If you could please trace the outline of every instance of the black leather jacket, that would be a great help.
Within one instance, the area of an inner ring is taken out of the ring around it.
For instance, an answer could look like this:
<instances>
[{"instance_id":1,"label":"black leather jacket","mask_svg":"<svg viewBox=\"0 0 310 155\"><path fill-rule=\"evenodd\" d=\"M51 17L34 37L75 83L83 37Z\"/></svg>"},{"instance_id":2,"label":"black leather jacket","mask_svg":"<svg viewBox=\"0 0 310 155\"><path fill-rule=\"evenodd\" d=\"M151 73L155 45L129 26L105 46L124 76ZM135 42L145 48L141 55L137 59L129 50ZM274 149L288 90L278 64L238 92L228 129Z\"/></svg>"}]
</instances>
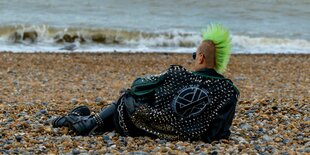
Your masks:
<instances>
[{"instance_id":1,"label":"black leather jacket","mask_svg":"<svg viewBox=\"0 0 310 155\"><path fill-rule=\"evenodd\" d=\"M215 70L206 68L195 72L189 73L196 77L204 77L201 79L212 81L221 81L229 84L226 89L219 85L222 89L228 90L233 93L226 102L218 108L216 107L218 103L215 103L216 115L212 116L211 122L203 129L194 128L196 124L188 125L194 129L186 127L180 125L180 129L177 128L173 121L173 117L179 119L183 119L183 117L177 116L174 111L169 109L170 101L168 103L168 110L157 108L151 108L156 106L156 92L158 95L159 87L167 83L167 76L166 72L160 75L141 78L136 79L133 83L131 89L120 98L118 102L118 113L114 116L117 129L122 135L139 136L146 136L164 138L170 140L201 140L207 142L211 142L215 140L230 138L230 127L234 118L236 105L239 94L238 90L231 81L215 71ZM164 115L152 118L152 116L156 114L149 111L141 110L141 108L148 110L162 110L161 112L168 112ZM173 116L170 121L164 119L165 115L172 115ZM192 135L187 134L191 132L200 132ZM162 116L163 120L159 121ZM202 120L197 123L203 122ZM186 121L187 117L184 117ZM192 121L189 118L188 121ZM164 128L162 131L161 127ZM158 127L153 127L157 125ZM167 70L171 69L171 67ZM208 115L206 111L206 115Z\"/></svg>"}]
</instances>

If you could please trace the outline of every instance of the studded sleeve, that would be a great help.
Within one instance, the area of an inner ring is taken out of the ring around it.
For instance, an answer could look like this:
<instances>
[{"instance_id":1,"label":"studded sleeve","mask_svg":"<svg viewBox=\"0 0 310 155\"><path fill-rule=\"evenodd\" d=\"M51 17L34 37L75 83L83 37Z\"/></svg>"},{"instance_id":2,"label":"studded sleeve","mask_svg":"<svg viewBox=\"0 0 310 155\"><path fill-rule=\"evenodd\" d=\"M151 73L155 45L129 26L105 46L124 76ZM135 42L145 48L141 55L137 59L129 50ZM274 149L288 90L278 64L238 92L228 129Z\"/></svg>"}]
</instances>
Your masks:
<instances>
[{"instance_id":1,"label":"studded sleeve","mask_svg":"<svg viewBox=\"0 0 310 155\"><path fill-rule=\"evenodd\" d=\"M218 114L212 122L211 125L205 134L202 135L202 140L209 143L216 140L224 139L228 139L231 133L230 130L231 125L234 118L236 105L237 103L237 96L232 96L231 100L226 104L222 107Z\"/></svg>"}]
</instances>

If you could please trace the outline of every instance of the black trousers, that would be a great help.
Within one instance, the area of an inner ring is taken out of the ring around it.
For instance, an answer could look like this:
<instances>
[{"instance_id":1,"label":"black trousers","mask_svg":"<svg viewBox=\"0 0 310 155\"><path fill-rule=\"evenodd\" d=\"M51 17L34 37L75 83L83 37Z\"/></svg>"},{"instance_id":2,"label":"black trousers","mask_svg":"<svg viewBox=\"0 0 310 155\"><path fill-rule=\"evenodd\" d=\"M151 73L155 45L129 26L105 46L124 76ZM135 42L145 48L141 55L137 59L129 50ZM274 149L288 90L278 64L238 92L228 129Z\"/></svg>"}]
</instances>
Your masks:
<instances>
[{"instance_id":1,"label":"black trousers","mask_svg":"<svg viewBox=\"0 0 310 155\"><path fill-rule=\"evenodd\" d=\"M118 100L118 101L105 108L103 108L99 114L104 123L104 125L98 129L100 132L109 132L114 130L123 136L130 136L134 137L141 136L148 136L153 138L157 138L157 136L135 126L131 120L129 115L124 105L123 112L124 119L123 117L123 119L125 123L128 130L126 133L122 128L121 128L119 123L120 121L119 113L117 109L120 105L121 103L121 99L126 97L129 94L123 94Z\"/></svg>"}]
</instances>

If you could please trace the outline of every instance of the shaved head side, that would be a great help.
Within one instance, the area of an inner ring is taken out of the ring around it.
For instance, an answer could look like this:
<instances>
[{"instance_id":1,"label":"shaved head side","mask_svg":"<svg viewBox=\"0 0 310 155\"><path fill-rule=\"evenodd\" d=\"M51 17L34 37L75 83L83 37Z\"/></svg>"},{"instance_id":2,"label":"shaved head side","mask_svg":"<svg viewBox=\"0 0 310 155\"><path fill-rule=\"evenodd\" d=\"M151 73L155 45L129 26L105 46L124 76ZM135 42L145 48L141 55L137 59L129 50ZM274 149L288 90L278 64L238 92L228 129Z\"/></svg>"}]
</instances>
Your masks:
<instances>
[{"instance_id":1,"label":"shaved head side","mask_svg":"<svg viewBox=\"0 0 310 155\"><path fill-rule=\"evenodd\" d=\"M203 40L200 45L198 49L200 53L201 52L205 57L205 61L206 59L205 63L206 67L210 68L214 68L215 66L215 54L216 50L215 45L211 40Z\"/></svg>"}]
</instances>

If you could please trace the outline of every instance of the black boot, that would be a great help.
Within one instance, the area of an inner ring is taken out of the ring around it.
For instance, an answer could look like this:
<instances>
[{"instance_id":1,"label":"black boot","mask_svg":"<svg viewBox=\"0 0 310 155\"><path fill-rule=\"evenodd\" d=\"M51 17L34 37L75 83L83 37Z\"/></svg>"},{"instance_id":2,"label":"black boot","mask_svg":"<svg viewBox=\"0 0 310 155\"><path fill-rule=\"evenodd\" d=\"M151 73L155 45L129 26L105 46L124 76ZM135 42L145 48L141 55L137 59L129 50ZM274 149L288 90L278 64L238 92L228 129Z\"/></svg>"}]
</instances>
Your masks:
<instances>
[{"instance_id":1,"label":"black boot","mask_svg":"<svg viewBox=\"0 0 310 155\"><path fill-rule=\"evenodd\" d=\"M103 109L102 110L101 112L94 115L88 116L77 116L73 117L67 116L66 118L68 122L70 122L70 128L76 132L80 135L88 135L93 132L100 132L102 128L103 129L107 127L103 127L105 122L111 122L107 119L113 119L113 117L112 117L115 111L117 105L113 104ZM107 124L110 125L114 125L112 124Z\"/></svg>"},{"instance_id":2,"label":"black boot","mask_svg":"<svg viewBox=\"0 0 310 155\"><path fill-rule=\"evenodd\" d=\"M94 115L86 116L80 116L79 114L73 113L71 112L69 115L57 118L53 121L53 127L68 127L79 134L80 135L88 135L98 128L102 128L104 124L104 121L108 121L106 119L112 118L111 117L115 111L116 107L114 104L113 104L108 107L104 109L99 113Z\"/></svg>"},{"instance_id":3,"label":"black boot","mask_svg":"<svg viewBox=\"0 0 310 155\"><path fill-rule=\"evenodd\" d=\"M89 116L91 112L90 111L88 107L86 106L79 106L75 108L69 112L67 116ZM55 118L52 122L52 126L55 128L60 127L69 127L70 123L67 121L66 116L62 116L64 117L59 117Z\"/></svg>"},{"instance_id":4,"label":"black boot","mask_svg":"<svg viewBox=\"0 0 310 155\"><path fill-rule=\"evenodd\" d=\"M103 122L101 118L96 114L97 115L85 116L66 116L67 121L71 123L69 123L69 128L76 132L79 135L87 135L91 134L94 130L101 126L103 126Z\"/></svg>"},{"instance_id":5,"label":"black boot","mask_svg":"<svg viewBox=\"0 0 310 155\"><path fill-rule=\"evenodd\" d=\"M56 118L53 122L53 127L68 127L79 135L88 135L94 131L97 128L101 126L103 126L103 122L99 115L98 114L87 116L80 116L73 114L72 114L65 116Z\"/></svg>"}]
</instances>

